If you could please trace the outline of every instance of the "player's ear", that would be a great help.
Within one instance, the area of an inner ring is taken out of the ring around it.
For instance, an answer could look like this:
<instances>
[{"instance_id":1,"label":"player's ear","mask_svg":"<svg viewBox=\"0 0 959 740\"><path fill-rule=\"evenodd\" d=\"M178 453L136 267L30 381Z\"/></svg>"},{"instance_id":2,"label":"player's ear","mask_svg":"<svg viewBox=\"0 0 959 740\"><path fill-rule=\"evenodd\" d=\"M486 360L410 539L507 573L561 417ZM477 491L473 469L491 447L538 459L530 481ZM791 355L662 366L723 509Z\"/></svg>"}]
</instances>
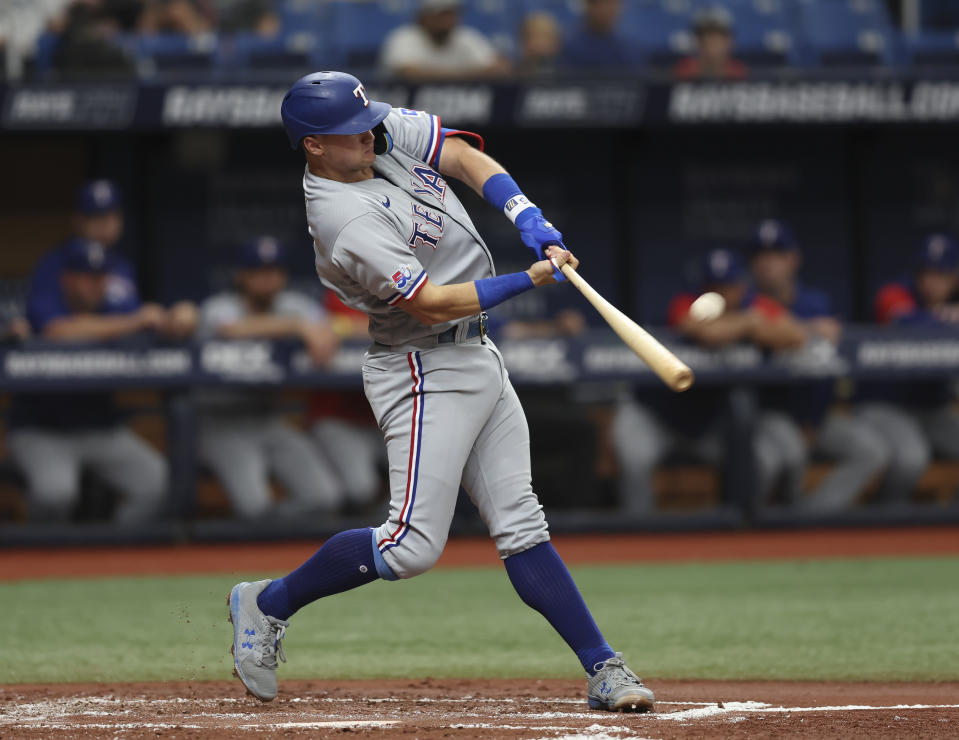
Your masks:
<instances>
[{"instance_id":1,"label":"player's ear","mask_svg":"<svg viewBox=\"0 0 959 740\"><path fill-rule=\"evenodd\" d=\"M324 148L322 143L318 137L313 135L304 137L302 141L302 147L305 153L309 156L321 156L324 152Z\"/></svg>"}]
</instances>

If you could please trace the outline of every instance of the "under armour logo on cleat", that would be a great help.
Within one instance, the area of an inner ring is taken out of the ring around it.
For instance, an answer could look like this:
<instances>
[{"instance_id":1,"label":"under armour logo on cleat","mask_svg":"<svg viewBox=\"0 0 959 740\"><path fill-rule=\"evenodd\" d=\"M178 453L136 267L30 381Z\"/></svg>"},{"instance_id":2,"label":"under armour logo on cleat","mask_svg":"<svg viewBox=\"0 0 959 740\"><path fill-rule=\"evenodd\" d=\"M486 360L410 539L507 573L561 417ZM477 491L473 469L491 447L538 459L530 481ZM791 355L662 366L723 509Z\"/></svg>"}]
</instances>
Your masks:
<instances>
[{"instance_id":1,"label":"under armour logo on cleat","mask_svg":"<svg viewBox=\"0 0 959 740\"><path fill-rule=\"evenodd\" d=\"M255 630L251 629L246 629L244 632L244 634L254 636L255 634Z\"/></svg>"},{"instance_id":2,"label":"under armour logo on cleat","mask_svg":"<svg viewBox=\"0 0 959 740\"><path fill-rule=\"evenodd\" d=\"M240 647L251 649L254 647L253 643L249 642L242 642Z\"/></svg>"},{"instance_id":3,"label":"under armour logo on cleat","mask_svg":"<svg viewBox=\"0 0 959 740\"><path fill-rule=\"evenodd\" d=\"M600 688L600 692L604 694L609 694L611 691L611 687L607 687L607 685L605 681L604 682Z\"/></svg>"}]
</instances>

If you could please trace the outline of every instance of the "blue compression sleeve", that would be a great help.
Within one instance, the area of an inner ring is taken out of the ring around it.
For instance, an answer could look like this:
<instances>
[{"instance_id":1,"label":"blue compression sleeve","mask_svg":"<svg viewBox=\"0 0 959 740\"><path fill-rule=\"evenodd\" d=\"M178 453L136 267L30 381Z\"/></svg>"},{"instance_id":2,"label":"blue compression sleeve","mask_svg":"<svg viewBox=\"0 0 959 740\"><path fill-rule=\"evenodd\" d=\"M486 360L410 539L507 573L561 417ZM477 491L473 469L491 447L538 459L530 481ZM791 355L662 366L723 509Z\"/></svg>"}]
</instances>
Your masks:
<instances>
[{"instance_id":1,"label":"blue compression sleeve","mask_svg":"<svg viewBox=\"0 0 959 740\"><path fill-rule=\"evenodd\" d=\"M535 287L529 274L524 272L506 274L474 281L479 303L482 310L487 310L511 298Z\"/></svg>"},{"instance_id":2,"label":"blue compression sleeve","mask_svg":"<svg viewBox=\"0 0 959 740\"><path fill-rule=\"evenodd\" d=\"M510 175L505 173L500 173L491 176L483 186L483 198L499 209L503 209L510 198L516 195L521 195L522 191Z\"/></svg>"},{"instance_id":3,"label":"blue compression sleeve","mask_svg":"<svg viewBox=\"0 0 959 740\"><path fill-rule=\"evenodd\" d=\"M530 210L530 214L535 213L541 214L540 210L524 195L518 185L508 173L499 173L490 177L483 185L483 198L502 211L510 220L517 224L517 217L525 211Z\"/></svg>"}]
</instances>

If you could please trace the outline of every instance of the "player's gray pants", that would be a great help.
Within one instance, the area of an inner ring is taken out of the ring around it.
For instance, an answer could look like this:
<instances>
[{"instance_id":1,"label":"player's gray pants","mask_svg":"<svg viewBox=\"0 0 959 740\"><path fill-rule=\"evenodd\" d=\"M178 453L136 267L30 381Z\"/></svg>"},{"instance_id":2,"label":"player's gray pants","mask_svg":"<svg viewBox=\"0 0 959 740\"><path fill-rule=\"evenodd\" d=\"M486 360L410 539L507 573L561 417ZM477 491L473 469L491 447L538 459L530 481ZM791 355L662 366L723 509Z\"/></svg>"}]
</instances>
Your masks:
<instances>
[{"instance_id":1,"label":"player's gray pants","mask_svg":"<svg viewBox=\"0 0 959 740\"><path fill-rule=\"evenodd\" d=\"M283 419L251 415L235 415L207 416L200 419L198 438L198 450L201 461L210 468L225 488L237 517L254 519L274 510L283 516L332 510L342 503L343 495L339 481L326 462L320 458L311 441L305 434L291 427ZM282 484L288 497L282 506L275 508L271 496L269 481L271 474Z\"/></svg>"},{"instance_id":2,"label":"player's gray pants","mask_svg":"<svg viewBox=\"0 0 959 740\"><path fill-rule=\"evenodd\" d=\"M885 471L891 458L888 447L880 435L866 423L852 416L836 412L830 412L817 431L814 450L835 462L835 466L821 483L811 493L800 500L799 505L803 510L821 512L843 509L856 502L866 488Z\"/></svg>"},{"instance_id":3,"label":"player's gray pants","mask_svg":"<svg viewBox=\"0 0 959 740\"><path fill-rule=\"evenodd\" d=\"M918 410L914 412L923 430L931 442L934 451L941 457L953 460L959 460L959 412L953 402L933 409Z\"/></svg>"},{"instance_id":4,"label":"player's gray pants","mask_svg":"<svg viewBox=\"0 0 959 740\"><path fill-rule=\"evenodd\" d=\"M522 407L510 383L500 353L488 338L485 343L446 344L418 352L369 354L362 368L365 390L375 416L386 438L390 472L391 500L389 520L373 532L380 554L395 576L406 579L424 572L435 564L445 545L460 485L467 491L487 526L502 559L549 540L545 517L532 489L528 427Z\"/></svg>"},{"instance_id":5,"label":"player's gray pants","mask_svg":"<svg viewBox=\"0 0 959 740\"><path fill-rule=\"evenodd\" d=\"M797 423L783 412L762 411L757 418L753 443L760 500L766 500L775 485L783 485L787 500L809 511L836 510L850 505L888 464L889 454L883 440L865 424L848 416L830 414L819 430L814 449L837 463L818 487L807 496L801 495L808 458L807 445ZM620 403L613 425L613 441L620 469L620 500L625 509L635 514L651 510L653 501L652 472L668 452L678 446L704 462L716 464L722 457L722 439L720 430L710 429L700 439L690 440L677 435L645 407L630 399Z\"/></svg>"},{"instance_id":6,"label":"player's gray pants","mask_svg":"<svg viewBox=\"0 0 959 740\"><path fill-rule=\"evenodd\" d=\"M959 459L959 414L951 403L935 408L918 409L879 402L864 403L857 411L857 416L864 421L886 441L890 455L889 468L880 490L880 500L892 502L906 502L932 458L933 452L946 459Z\"/></svg>"},{"instance_id":7,"label":"player's gray pants","mask_svg":"<svg viewBox=\"0 0 959 740\"><path fill-rule=\"evenodd\" d=\"M767 494L778 481L783 487L786 501L806 511L824 511L840 509L851 505L888 465L889 453L881 437L860 420L838 413L830 413L820 426L812 450L832 460L835 465L817 487L803 497L802 492L810 450L798 424L786 414L776 411L764 411L759 416L754 442L760 490Z\"/></svg>"},{"instance_id":8,"label":"player's gray pants","mask_svg":"<svg viewBox=\"0 0 959 740\"><path fill-rule=\"evenodd\" d=\"M856 417L865 423L884 440L888 448L889 464L878 493L879 500L887 502L906 502L932 458L932 447L917 420L904 409L891 404L880 402L871 402L860 405L856 411Z\"/></svg>"},{"instance_id":9,"label":"player's gray pants","mask_svg":"<svg viewBox=\"0 0 959 740\"><path fill-rule=\"evenodd\" d=\"M27 479L30 514L32 520L67 520L80 494L80 476L83 468L88 468L122 496L114 517L118 522L129 524L147 521L158 513L167 490L168 476L167 464L161 455L131 431L121 426L107 429L90 429L67 432L30 428L12 430L7 439L12 458Z\"/></svg>"},{"instance_id":10,"label":"player's gray pants","mask_svg":"<svg viewBox=\"0 0 959 740\"><path fill-rule=\"evenodd\" d=\"M670 452L680 449L704 463L717 465L722 461L723 445L721 432L715 423L696 439L677 434L645 406L630 398L621 400L618 404L611 428L611 441L617 456L619 496L620 507L624 512L638 516L655 510L655 497L652 480L654 470Z\"/></svg>"},{"instance_id":11,"label":"player's gray pants","mask_svg":"<svg viewBox=\"0 0 959 740\"><path fill-rule=\"evenodd\" d=\"M383 438L378 429L369 424L355 423L335 418L323 418L313 426L312 432L323 456L334 470L344 490L346 496L352 503L367 504L374 500L380 487L379 464L387 456Z\"/></svg>"}]
</instances>

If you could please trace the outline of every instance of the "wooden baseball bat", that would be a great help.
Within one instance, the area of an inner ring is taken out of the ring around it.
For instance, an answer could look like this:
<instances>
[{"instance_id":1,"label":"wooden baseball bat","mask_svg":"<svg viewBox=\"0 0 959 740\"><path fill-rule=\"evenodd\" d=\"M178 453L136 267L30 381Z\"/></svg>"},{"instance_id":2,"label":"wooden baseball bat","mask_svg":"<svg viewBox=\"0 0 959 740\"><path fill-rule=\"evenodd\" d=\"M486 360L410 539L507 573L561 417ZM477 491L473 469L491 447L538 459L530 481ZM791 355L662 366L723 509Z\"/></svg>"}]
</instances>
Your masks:
<instances>
[{"instance_id":1,"label":"wooden baseball bat","mask_svg":"<svg viewBox=\"0 0 959 740\"><path fill-rule=\"evenodd\" d=\"M681 392L687 390L693 383L694 377L693 371L656 339L604 298L568 264L563 264L560 268L565 276L585 297L595 308L627 346L649 366L664 382L672 391Z\"/></svg>"}]
</instances>

